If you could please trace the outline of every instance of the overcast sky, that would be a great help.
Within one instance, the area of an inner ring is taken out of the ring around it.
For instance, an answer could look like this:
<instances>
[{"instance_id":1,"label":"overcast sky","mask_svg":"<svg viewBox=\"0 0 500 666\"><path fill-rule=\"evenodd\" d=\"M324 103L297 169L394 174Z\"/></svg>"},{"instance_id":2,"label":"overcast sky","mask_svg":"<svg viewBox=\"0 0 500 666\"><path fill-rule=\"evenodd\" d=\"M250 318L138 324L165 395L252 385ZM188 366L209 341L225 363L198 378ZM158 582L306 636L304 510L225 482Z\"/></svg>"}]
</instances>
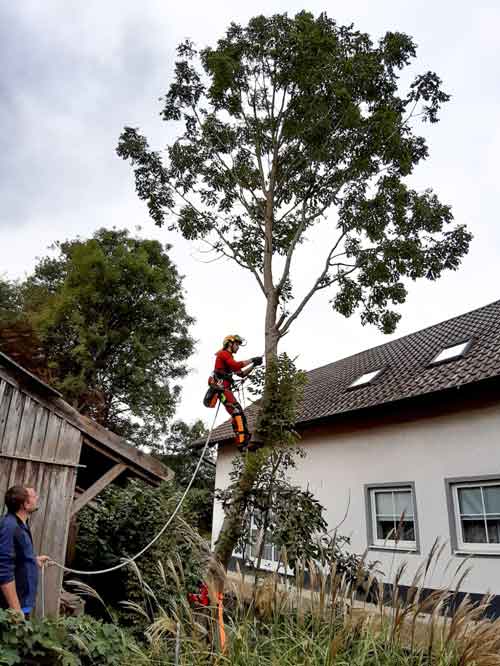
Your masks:
<instances>
[{"instance_id":1,"label":"overcast sky","mask_svg":"<svg viewBox=\"0 0 500 666\"><path fill-rule=\"evenodd\" d=\"M249 339L246 356L263 352L263 300L251 278L228 263L205 264L203 254L170 232L155 227L135 194L131 168L114 154L123 125L140 126L156 148L163 148L173 133L159 118L159 97L165 93L171 79L176 45L188 36L200 46L213 44L231 21L246 22L252 15L309 10L316 14L325 10L340 23L352 23L377 39L390 29L409 33L419 46L415 71L435 70L453 97L443 110L440 124L423 127L430 149L430 157L416 172L411 181L416 188L432 187L443 201L452 205L456 221L467 224L474 235L471 250L458 273L448 273L437 283L423 282L412 285L396 337L499 299L500 228L498 222L500 202L499 170L500 138L500 10L498 2L451 0L383 0L345 0L332 4L249 0L244 3L214 1L206 2L60 0L4 0L0 7L0 272L11 278L22 278L55 240L91 235L100 226L141 227L140 234L173 244L172 256L183 275L189 312L197 319L193 333L198 342L196 354L188 361L193 371L185 382L178 416L189 421L201 416L207 422L212 416L201 404L214 354L226 332L239 332ZM330 310L325 294L313 301L282 344L282 349L299 356L298 364L307 370L390 340L373 328L362 327L356 317L346 320ZM322 253L321 240L311 239L303 251L296 286L305 290Z\"/></svg>"}]
</instances>

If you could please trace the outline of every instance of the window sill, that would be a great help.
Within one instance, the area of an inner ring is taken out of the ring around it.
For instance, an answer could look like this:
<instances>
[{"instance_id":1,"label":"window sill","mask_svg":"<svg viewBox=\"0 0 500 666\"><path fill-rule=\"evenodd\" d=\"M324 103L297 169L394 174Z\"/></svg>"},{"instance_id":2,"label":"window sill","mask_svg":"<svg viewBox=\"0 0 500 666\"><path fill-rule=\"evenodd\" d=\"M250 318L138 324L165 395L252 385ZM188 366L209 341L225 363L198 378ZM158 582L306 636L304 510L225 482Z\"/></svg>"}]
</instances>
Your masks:
<instances>
[{"instance_id":1,"label":"window sill","mask_svg":"<svg viewBox=\"0 0 500 666\"><path fill-rule=\"evenodd\" d=\"M279 567L277 561L265 560L261 560L259 570L262 571L266 571L283 575L292 576L294 571L287 567L283 564L279 564ZM257 560L253 558L253 565L256 569Z\"/></svg>"},{"instance_id":2,"label":"window sill","mask_svg":"<svg viewBox=\"0 0 500 666\"><path fill-rule=\"evenodd\" d=\"M259 571L271 572L272 573L277 573L281 575L293 576L294 574L293 570L281 563L278 568L278 561L268 560L262 559L260 563ZM253 558L248 558L244 561L250 563L254 570L258 570L256 568L257 560ZM236 559L241 563L243 560L240 553L236 553L232 556Z\"/></svg>"},{"instance_id":3,"label":"window sill","mask_svg":"<svg viewBox=\"0 0 500 666\"><path fill-rule=\"evenodd\" d=\"M387 545L383 545L371 544L369 546L369 550L377 551L398 553L409 554L420 554L419 549L415 546L405 546Z\"/></svg>"},{"instance_id":4,"label":"window sill","mask_svg":"<svg viewBox=\"0 0 500 666\"><path fill-rule=\"evenodd\" d=\"M483 551L479 550L475 551L464 549L457 549L453 551L453 555L459 557L469 557L492 558L500 558L500 550L496 551Z\"/></svg>"}]
</instances>

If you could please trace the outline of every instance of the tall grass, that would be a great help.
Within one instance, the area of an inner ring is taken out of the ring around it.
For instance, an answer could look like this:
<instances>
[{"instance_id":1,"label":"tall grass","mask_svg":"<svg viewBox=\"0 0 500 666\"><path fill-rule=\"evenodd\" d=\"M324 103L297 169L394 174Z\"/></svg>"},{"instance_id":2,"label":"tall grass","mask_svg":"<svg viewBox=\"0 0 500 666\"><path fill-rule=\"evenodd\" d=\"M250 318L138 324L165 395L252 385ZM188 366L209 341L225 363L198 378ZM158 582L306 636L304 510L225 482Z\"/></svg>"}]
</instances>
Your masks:
<instances>
[{"instance_id":1,"label":"tall grass","mask_svg":"<svg viewBox=\"0 0 500 666\"><path fill-rule=\"evenodd\" d=\"M176 558L160 566L162 580L174 580L178 593L167 608L157 604L155 592L143 582L145 603L127 605L151 620L145 634L149 647L150 665L204 666L210 664L238 666L290 666L297 664L312 666L500 666L500 620L492 621L485 616L491 600L488 596L476 605L468 596L458 596L468 572L468 562L462 562L451 575L453 583L429 594L425 590L429 578L443 554L443 547L436 542L428 556L414 576L405 595L401 594L401 583L407 567L403 563L394 572L391 586L384 585L373 573L367 577L366 568L361 565L357 577L349 577L333 569L326 571L311 561L297 567L294 578L271 574L260 580L255 590L251 577L238 571L225 577L224 616L225 646L221 642L216 590L210 588L211 607L194 609L187 601L182 562ZM304 585L307 573L309 586Z\"/></svg>"}]
</instances>

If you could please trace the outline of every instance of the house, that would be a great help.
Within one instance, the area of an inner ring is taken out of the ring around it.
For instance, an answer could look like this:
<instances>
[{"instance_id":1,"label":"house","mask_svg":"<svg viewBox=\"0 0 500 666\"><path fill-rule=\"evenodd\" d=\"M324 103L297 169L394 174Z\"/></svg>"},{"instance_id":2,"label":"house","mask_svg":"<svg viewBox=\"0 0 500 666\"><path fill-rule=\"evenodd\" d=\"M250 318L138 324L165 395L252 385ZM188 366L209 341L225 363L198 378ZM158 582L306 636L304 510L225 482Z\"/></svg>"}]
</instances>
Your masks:
<instances>
[{"instance_id":1,"label":"house","mask_svg":"<svg viewBox=\"0 0 500 666\"><path fill-rule=\"evenodd\" d=\"M133 447L121 438L80 413L64 401L56 390L5 354L0 351L0 509L7 488L17 483L35 487L40 497L39 510L33 518L32 531L36 550L59 562L65 562L69 534L77 513L110 483L131 477L140 478L152 486L173 479L173 472L157 460ZM58 613L63 571L55 567L48 567L45 577L45 612L53 614Z\"/></svg>"},{"instance_id":2,"label":"house","mask_svg":"<svg viewBox=\"0 0 500 666\"><path fill-rule=\"evenodd\" d=\"M408 585L437 538L447 544L440 560L425 582L430 590L450 583L452 572L470 556L473 568L460 589L477 596L489 592L495 594L494 609L500 613L500 382L500 301L308 372L308 380L296 426L302 437L300 445L307 455L292 476L293 483L311 488L324 507L330 528L342 523L340 532L351 537L353 551L361 553L368 549L368 560L380 560L380 567L390 579L399 563L406 560L408 567L402 584ZM213 440L219 443L216 488L225 488L235 451L230 439L230 426L226 422L214 431ZM223 518L221 506L215 505L213 539L217 537ZM269 547L267 568L278 555ZM256 414L254 405L248 411L249 421Z\"/></svg>"}]
</instances>

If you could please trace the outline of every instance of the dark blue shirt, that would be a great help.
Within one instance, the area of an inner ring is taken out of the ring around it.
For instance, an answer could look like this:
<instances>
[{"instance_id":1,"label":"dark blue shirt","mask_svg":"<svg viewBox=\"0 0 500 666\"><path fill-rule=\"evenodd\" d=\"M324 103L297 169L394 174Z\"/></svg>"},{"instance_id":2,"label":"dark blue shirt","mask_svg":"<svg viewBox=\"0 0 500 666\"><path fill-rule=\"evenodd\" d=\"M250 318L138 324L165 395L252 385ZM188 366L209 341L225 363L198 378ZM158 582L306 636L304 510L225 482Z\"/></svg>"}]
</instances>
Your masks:
<instances>
[{"instance_id":1,"label":"dark blue shirt","mask_svg":"<svg viewBox=\"0 0 500 666\"><path fill-rule=\"evenodd\" d=\"M18 516L13 513L9 513L0 520L0 585L15 581L18 598L23 609L32 609L35 603L38 581L38 568L31 533L28 525L23 522ZM0 607L7 607L6 601L0 591Z\"/></svg>"}]
</instances>

